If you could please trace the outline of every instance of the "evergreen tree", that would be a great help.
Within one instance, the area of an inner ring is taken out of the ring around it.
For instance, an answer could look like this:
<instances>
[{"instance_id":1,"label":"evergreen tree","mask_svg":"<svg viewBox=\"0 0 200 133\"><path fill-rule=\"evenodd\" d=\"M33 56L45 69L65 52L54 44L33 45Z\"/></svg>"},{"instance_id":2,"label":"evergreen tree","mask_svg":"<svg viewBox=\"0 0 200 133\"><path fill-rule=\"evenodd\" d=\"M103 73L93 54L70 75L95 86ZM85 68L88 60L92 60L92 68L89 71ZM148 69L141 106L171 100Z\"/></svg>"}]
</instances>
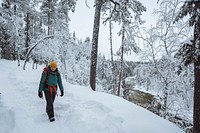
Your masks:
<instances>
[{"instance_id":1,"label":"evergreen tree","mask_svg":"<svg viewBox=\"0 0 200 133\"><path fill-rule=\"evenodd\" d=\"M1 23L0 26L2 35L1 33L0 35L1 39L0 49L1 47L1 57L6 59L15 60L16 58L16 43L15 45L16 32L13 32L16 28L14 24L15 24L15 22L13 18L13 15L11 3L9 0L5 0L7 1L3 1L1 11L1 17L0 15L1 21L0 19Z\"/></svg>"},{"instance_id":2,"label":"evergreen tree","mask_svg":"<svg viewBox=\"0 0 200 133\"><path fill-rule=\"evenodd\" d=\"M176 21L178 21L184 17L188 15L190 15L191 16L189 20L190 21L189 26L195 27L194 28L194 35L192 49L188 50L192 52L192 61L194 64L194 102L193 121L193 133L199 133L200 131L200 93L200 55L200 42L199 44L200 36L200 2L197 0L187 0L184 4L180 9L180 12L176 18L175 22Z\"/></svg>"},{"instance_id":3,"label":"evergreen tree","mask_svg":"<svg viewBox=\"0 0 200 133\"><path fill-rule=\"evenodd\" d=\"M8 26L3 20L0 16L0 44L1 54L0 52L1 58L11 60L13 60L13 56L16 56L14 55L13 55L13 51L15 50L12 44L12 41L10 40L11 38Z\"/></svg>"},{"instance_id":4,"label":"evergreen tree","mask_svg":"<svg viewBox=\"0 0 200 133\"><path fill-rule=\"evenodd\" d=\"M96 0L95 3L96 8L95 11L94 23L93 32L93 36L91 58L90 78L90 85L93 90L95 90L96 76L96 66L98 51L98 40L99 24L100 12L102 11L106 13L109 10L111 13L107 17L104 22L106 22L109 20L117 22L118 22L123 25L122 26L121 30L122 36L125 31L125 25L127 25L131 22L132 16L133 13L136 19L137 18L140 22L140 17L139 17L143 11L147 10L146 9L140 2L133 0L129 1L127 0L123 1L119 1L107 0L109 1ZM110 10L112 7L110 4L110 1L113 5L113 8L111 12ZM122 41L122 52L123 50L124 41ZM119 78L119 85L117 86L120 86L121 81ZM124 39L126 38L122 37L122 40ZM123 58L123 52L121 54ZM123 64L123 59L122 59L121 58L122 62ZM123 67L122 69L121 67L121 73L122 71ZM119 74L122 75L122 74L123 73Z\"/></svg>"}]
</instances>

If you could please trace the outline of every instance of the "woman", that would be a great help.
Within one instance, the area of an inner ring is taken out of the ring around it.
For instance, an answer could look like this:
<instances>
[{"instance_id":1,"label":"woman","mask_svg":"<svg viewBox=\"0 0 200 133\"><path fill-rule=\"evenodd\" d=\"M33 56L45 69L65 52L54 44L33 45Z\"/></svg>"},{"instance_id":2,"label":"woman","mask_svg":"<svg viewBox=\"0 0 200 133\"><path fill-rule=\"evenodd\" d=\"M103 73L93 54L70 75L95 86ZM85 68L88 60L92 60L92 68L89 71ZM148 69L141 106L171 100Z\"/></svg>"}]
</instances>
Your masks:
<instances>
[{"instance_id":1,"label":"woman","mask_svg":"<svg viewBox=\"0 0 200 133\"><path fill-rule=\"evenodd\" d=\"M49 66L44 68L41 78L39 86L38 93L39 98L43 98L43 94L42 91L44 91L46 102L46 111L48 115L50 122L55 121L54 114L54 109L53 105L55 98L55 97L57 94L57 83L61 92L61 95L59 96L63 96L64 94L64 89L63 87L60 72L59 74L57 67L57 63L55 61L51 61Z\"/></svg>"}]
</instances>

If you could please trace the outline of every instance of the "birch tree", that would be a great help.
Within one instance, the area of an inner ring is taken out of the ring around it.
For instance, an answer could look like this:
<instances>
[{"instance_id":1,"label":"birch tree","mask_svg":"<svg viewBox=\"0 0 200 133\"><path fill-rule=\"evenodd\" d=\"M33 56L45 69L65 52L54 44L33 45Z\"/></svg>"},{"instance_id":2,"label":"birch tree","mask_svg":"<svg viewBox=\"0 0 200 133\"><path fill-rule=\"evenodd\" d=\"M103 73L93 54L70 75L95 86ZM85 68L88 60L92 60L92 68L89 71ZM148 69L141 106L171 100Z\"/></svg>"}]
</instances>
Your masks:
<instances>
[{"instance_id":1,"label":"birch tree","mask_svg":"<svg viewBox=\"0 0 200 133\"><path fill-rule=\"evenodd\" d=\"M178 0L174 0L172 1L164 1L160 3L160 8L154 13L158 14L159 19L158 20L156 24L156 27L151 27L153 28L149 31L149 35L154 37L153 38L153 45L149 45L152 53L152 58L154 66L154 68L158 76L158 82L161 81L162 85L163 86L157 86L161 88L162 88L162 93L160 102L162 103L161 114L165 119L167 116L168 109L170 108L170 103L174 102L169 98L174 94L173 90L181 90L180 88L181 84L183 84L176 72L176 68L178 68L180 63L177 59L174 58L175 53L177 52L180 46L182 40L186 39L190 32L186 25L188 24L186 23L181 21L178 23L174 24L173 22L175 18L179 8L178 8L182 3ZM160 55L162 58L158 58Z\"/></svg>"},{"instance_id":2,"label":"birch tree","mask_svg":"<svg viewBox=\"0 0 200 133\"><path fill-rule=\"evenodd\" d=\"M178 8L181 3L179 0L174 0L170 1L164 1L160 3L160 8L155 13L159 15L159 18L157 22L156 27L157 31L155 31L154 35L155 35L157 39L157 43L160 45L156 49L159 50L159 54L164 57L159 61L154 60L155 67L157 71L161 78L161 80L163 84L163 98L162 96L163 102L163 109L162 107L163 114L162 114L164 118L166 118L168 106L169 106L168 102L169 102L168 98L171 93L171 89L175 88L173 84L174 84L178 81L172 77L176 77L176 73L174 68L175 68L177 63L174 59L173 56L179 47L180 46L176 44L180 44L181 40L185 39L187 36L189 32L188 28L186 27L186 23L181 22L174 24L173 22L175 18L178 11ZM161 50L164 54L160 54ZM164 65L164 71L162 68Z\"/></svg>"}]
</instances>

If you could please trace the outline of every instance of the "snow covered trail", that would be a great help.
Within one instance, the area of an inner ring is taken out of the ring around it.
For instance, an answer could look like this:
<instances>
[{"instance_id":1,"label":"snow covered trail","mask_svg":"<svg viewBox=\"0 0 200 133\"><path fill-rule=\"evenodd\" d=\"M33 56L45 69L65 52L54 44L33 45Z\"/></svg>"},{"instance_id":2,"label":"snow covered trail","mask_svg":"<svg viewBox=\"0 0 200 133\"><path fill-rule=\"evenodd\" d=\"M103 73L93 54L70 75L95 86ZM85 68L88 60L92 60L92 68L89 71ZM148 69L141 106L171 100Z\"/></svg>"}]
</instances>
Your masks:
<instances>
[{"instance_id":1,"label":"snow covered trail","mask_svg":"<svg viewBox=\"0 0 200 133\"><path fill-rule=\"evenodd\" d=\"M88 132L94 133L97 132L105 132L109 133L112 132L121 133L125 132L121 130L121 125L115 120L119 118L109 116L109 115L105 113L111 110L100 103L93 101L89 101L79 98L69 91L70 89L74 89L73 86L67 83L63 82L65 90L65 94L64 97L56 96L55 105L55 117L56 121L54 123L50 123L47 116L45 112L45 100L39 99L37 95L38 87L42 69L39 70L41 71L28 69L25 71L21 69L16 69L14 62L9 62L12 64L4 64L0 61L0 65L3 66L2 71L5 75L0 77L0 81L2 81L4 89L1 90L3 101L6 105L8 109L1 112L2 113L7 113L10 117L11 120L7 120L10 124L11 130L16 133L16 131L20 133L27 132L32 132L43 133L48 131L48 133L54 133L58 131L77 133ZM95 123L97 127L93 127ZM91 93L89 89L87 88L90 94ZM0 117L3 118L7 117Z\"/></svg>"},{"instance_id":2,"label":"snow covered trail","mask_svg":"<svg viewBox=\"0 0 200 133\"><path fill-rule=\"evenodd\" d=\"M121 98L107 94L93 91L88 87L84 87L76 85L72 85L63 81L65 92L64 97L56 97L54 105L56 122L49 122L48 118L45 112L45 100L38 98L37 93L41 74L43 67L39 66L38 70L32 70L29 63L25 72L21 67L17 67L17 63L13 61L0 60L1 69L0 70L1 75L0 77L1 85L0 94L1 92L0 101L0 133L45 133L43 132L53 133L122 133L184 133L180 129L173 124L155 115L150 112L127 101Z\"/></svg>"}]
</instances>

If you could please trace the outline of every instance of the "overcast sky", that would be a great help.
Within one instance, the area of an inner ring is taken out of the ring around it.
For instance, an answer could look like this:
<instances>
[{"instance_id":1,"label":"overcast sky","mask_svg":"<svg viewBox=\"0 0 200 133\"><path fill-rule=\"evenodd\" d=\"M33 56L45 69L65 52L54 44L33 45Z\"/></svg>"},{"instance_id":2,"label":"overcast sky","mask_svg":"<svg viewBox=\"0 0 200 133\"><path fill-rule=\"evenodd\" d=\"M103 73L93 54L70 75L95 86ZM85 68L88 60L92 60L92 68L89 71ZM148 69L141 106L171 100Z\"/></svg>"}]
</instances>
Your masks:
<instances>
[{"instance_id":1,"label":"overcast sky","mask_svg":"<svg viewBox=\"0 0 200 133\"><path fill-rule=\"evenodd\" d=\"M91 40L92 38L93 25L94 17L94 9L93 4L94 6L94 0L87 0L87 3L90 8L87 7L85 3L85 0L78 0L76 5L76 9L74 13L70 13L69 18L70 16L71 22L70 20L69 27L71 32L75 32L76 36L80 39L85 40L86 37L90 37ZM99 53L105 54L106 58L110 58L110 54L109 37L109 30L108 26L104 26L101 22L100 28L99 39ZM155 23L155 18L152 14L154 8L158 7L157 2L157 0L140 0L141 3L146 7L147 7L147 12L143 13L142 18L142 19L146 21L146 26L149 26ZM118 37L119 25L117 29L116 27L113 31L114 31L113 36L113 45L114 51L117 51L120 46L121 42L121 38L119 35ZM128 60L133 60L134 62L134 56L130 56ZM114 26L117 27L117 25Z\"/></svg>"}]
</instances>

